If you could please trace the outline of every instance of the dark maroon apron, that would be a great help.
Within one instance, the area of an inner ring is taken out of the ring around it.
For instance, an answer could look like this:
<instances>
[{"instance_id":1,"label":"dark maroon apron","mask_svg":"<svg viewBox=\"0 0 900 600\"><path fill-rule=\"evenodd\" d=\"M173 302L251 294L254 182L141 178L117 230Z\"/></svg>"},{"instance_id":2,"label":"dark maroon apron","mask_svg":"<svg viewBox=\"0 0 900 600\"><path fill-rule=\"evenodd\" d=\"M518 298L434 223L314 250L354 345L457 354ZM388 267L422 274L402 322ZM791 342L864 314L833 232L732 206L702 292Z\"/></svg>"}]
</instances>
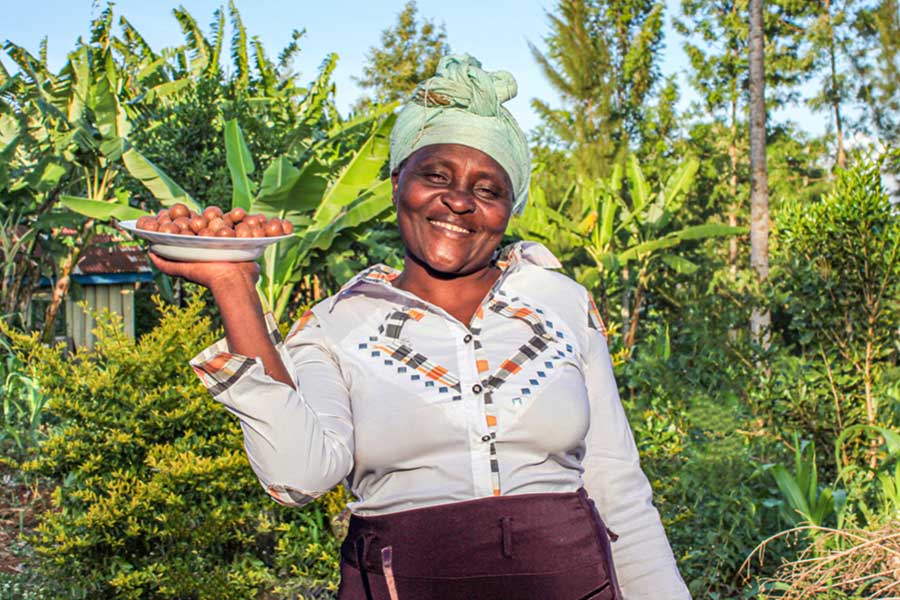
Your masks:
<instances>
[{"instance_id":1,"label":"dark maroon apron","mask_svg":"<svg viewBox=\"0 0 900 600\"><path fill-rule=\"evenodd\" d=\"M621 598L612 561L609 537L616 538L605 527L593 503L583 488L573 493L542 493L492 497L415 509L374 517L351 516L348 534L341 548L341 579L338 600L469 600L483 598L510 600L617 600Z\"/></svg>"}]
</instances>

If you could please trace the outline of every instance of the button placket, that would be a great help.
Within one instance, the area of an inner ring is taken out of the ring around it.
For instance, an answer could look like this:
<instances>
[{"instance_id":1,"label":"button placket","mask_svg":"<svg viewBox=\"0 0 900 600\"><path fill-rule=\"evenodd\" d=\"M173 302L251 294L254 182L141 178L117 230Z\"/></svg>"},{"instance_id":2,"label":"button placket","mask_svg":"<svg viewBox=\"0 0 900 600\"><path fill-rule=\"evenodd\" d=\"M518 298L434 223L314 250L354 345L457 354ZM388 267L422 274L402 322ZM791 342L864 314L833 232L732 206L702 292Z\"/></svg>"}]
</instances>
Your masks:
<instances>
[{"instance_id":1,"label":"button placket","mask_svg":"<svg viewBox=\"0 0 900 600\"><path fill-rule=\"evenodd\" d=\"M471 333L466 335L465 340L471 336L471 340L466 341L466 343L473 342L473 348L476 361L476 370L478 377L482 379L481 383L474 384L471 389L474 394L483 396L483 410L486 428L488 433L481 436L481 442L489 445L488 451L489 457L492 495L498 496L501 492L500 485L499 467L496 444L497 419L491 393L491 389L485 378L489 372L489 365L479 338L482 328L482 321L484 317L484 309L479 307L469 329Z\"/></svg>"}]
</instances>

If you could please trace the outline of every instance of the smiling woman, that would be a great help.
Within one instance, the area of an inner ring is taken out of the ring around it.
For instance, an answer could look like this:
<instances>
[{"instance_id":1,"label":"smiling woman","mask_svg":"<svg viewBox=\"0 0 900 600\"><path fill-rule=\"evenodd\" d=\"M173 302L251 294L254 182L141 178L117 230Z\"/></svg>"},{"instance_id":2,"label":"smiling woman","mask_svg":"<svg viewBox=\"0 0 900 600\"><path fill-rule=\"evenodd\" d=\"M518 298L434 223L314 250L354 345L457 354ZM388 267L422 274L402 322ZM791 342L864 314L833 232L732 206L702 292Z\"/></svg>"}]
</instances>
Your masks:
<instances>
[{"instance_id":1,"label":"smiling woman","mask_svg":"<svg viewBox=\"0 0 900 600\"><path fill-rule=\"evenodd\" d=\"M412 154L392 176L399 231L405 247L407 261L403 273L394 283L395 287L407 290L443 308L461 322L468 323L485 294L499 276L500 271L491 261L501 241L511 215L513 203L512 185L504 169L492 158L479 150L459 144L434 144L423 147Z\"/></svg>"},{"instance_id":2,"label":"smiling woman","mask_svg":"<svg viewBox=\"0 0 900 600\"><path fill-rule=\"evenodd\" d=\"M488 73L470 56L451 56L441 60L436 76L422 83L399 116L390 140L393 195L406 256L402 272L377 264L356 275L342 290L305 313L284 340L262 310L254 287L259 271L254 263L179 263L152 257L161 270L209 286L221 311L227 337L198 355L191 363L211 393L241 420L249 462L271 498L288 505L304 505L344 480L357 498L341 553L340 600L536 599L689 599L659 519L616 388L604 328L585 288L553 270L561 265L542 245L526 242L498 248L511 215L525 205L530 169L526 139L502 103L517 93L509 73Z\"/></svg>"}]
</instances>

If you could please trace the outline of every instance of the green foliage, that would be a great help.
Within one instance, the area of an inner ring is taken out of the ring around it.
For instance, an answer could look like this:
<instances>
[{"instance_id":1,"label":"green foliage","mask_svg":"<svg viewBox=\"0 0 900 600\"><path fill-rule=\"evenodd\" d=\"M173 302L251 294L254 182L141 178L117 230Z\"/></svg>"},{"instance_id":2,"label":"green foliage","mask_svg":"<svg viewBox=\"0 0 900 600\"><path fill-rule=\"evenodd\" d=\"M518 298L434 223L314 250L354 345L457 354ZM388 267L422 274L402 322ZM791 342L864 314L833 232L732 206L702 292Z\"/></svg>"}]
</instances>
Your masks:
<instances>
[{"instance_id":1,"label":"green foliage","mask_svg":"<svg viewBox=\"0 0 900 600\"><path fill-rule=\"evenodd\" d=\"M827 486L821 486L818 482L818 470L814 443L801 442L795 436L794 473L789 472L784 466L777 464L771 466L773 476L784 499L781 509L781 516L791 525L807 524L819 527L826 526L831 516L840 514L846 499L846 492Z\"/></svg>"},{"instance_id":2,"label":"green foliage","mask_svg":"<svg viewBox=\"0 0 900 600\"><path fill-rule=\"evenodd\" d=\"M874 7L868 7L860 11L854 23L856 38L862 42L862 47L858 48L853 59L855 73L860 80L861 88L858 96L864 103L871 122L863 121L873 131L886 140L896 140L900 132L900 51L900 4L897 0L879 0Z\"/></svg>"},{"instance_id":3,"label":"green foliage","mask_svg":"<svg viewBox=\"0 0 900 600\"><path fill-rule=\"evenodd\" d=\"M361 78L355 78L360 87L372 91L374 99L364 97L357 104L357 109L366 108L373 103L388 103L405 99L418 83L434 74L440 58L450 53L444 26L437 26L430 20L419 21L416 0L408 0L397 17L397 22L393 27L382 31L380 44L369 49Z\"/></svg>"},{"instance_id":4,"label":"green foliage","mask_svg":"<svg viewBox=\"0 0 900 600\"><path fill-rule=\"evenodd\" d=\"M7 326L0 322L0 356L4 360L0 365L0 441L0 465L15 467L32 453L45 436L43 424L47 399L40 391L34 379L30 377L25 366L13 351L8 340L3 332Z\"/></svg>"},{"instance_id":5,"label":"green foliage","mask_svg":"<svg viewBox=\"0 0 900 600\"><path fill-rule=\"evenodd\" d=\"M576 186L573 193L580 198L581 211L576 222L568 222L558 211L548 210L543 192L536 193L537 203L526 208L525 214L510 225L510 232L525 239L537 238L548 243L549 248L564 258L572 255L577 247L590 259L575 270L577 280L591 290L597 290L601 313L606 319L611 313L612 295L621 295L625 350L631 349L637 338L637 327L650 285L657 274L668 270L689 275L697 270L697 264L671 251L685 242L739 234L742 229L713 222L679 227L676 217L693 182L699 163L689 158L672 171L663 184L655 190L645 178L636 155L627 155L624 168L617 164L609 177L593 181L587 180ZM622 189L628 189L629 202L622 198Z\"/></svg>"},{"instance_id":6,"label":"green foliage","mask_svg":"<svg viewBox=\"0 0 900 600\"><path fill-rule=\"evenodd\" d=\"M680 277L671 301L680 303L676 318L668 321L660 310L647 311L644 336L616 375L641 456L641 463L654 489L654 501L660 512L683 577L695 598L745 598L754 597L739 571L742 563L763 535L776 527L776 516L761 505L770 492L768 478L757 463L770 452L770 443L760 430L746 397L752 387L753 366L747 362L748 346L746 339L729 335L730 324L743 320L745 311L721 290L708 294L705 280L716 278L704 264L695 278Z\"/></svg>"},{"instance_id":7,"label":"green foliage","mask_svg":"<svg viewBox=\"0 0 900 600\"><path fill-rule=\"evenodd\" d=\"M551 32L545 39L547 50L543 52L531 43L531 52L550 84L563 98L563 108L555 109L542 100L532 99L532 106L544 119L551 145L558 145L568 151L573 178L590 180L609 175L612 166L623 159L630 143L639 140L646 114L646 102L658 78L658 50L662 42L663 4L646 0L630 0L623 2L610 2L602 0L561 0L549 15Z\"/></svg>"},{"instance_id":8,"label":"green foliage","mask_svg":"<svg viewBox=\"0 0 900 600\"><path fill-rule=\"evenodd\" d=\"M25 466L28 472L52 478L58 485L53 496L54 509L45 514L32 539L44 579L56 585L59 598L248 598L282 585L305 594L336 587L338 539L330 531L330 518L342 509L344 496L340 490L301 510L279 507L261 490L244 455L238 421L210 397L186 363L197 351L214 340L208 319L200 318L202 305L196 298L183 309L163 307L160 325L136 342L125 337L115 319L98 315L99 333L95 349L64 357L58 350L40 345L34 337L15 336L18 349L24 354L32 376L49 400L49 414L60 423L41 445L39 455Z\"/></svg>"},{"instance_id":9,"label":"green foliage","mask_svg":"<svg viewBox=\"0 0 900 600\"><path fill-rule=\"evenodd\" d=\"M900 320L900 223L882 182L881 161L864 161L852 169L840 172L833 191L821 201L813 204L787 204L778 218L779 237L783 253L779 279L781 283L778 299L788 318L786 333L798 352L822 360L835 407L837 424L840 429L861 422L872 426L885 424L884 389L896 380L896 365L899 358L895 330Z\"/></svg>"}]
</instances>

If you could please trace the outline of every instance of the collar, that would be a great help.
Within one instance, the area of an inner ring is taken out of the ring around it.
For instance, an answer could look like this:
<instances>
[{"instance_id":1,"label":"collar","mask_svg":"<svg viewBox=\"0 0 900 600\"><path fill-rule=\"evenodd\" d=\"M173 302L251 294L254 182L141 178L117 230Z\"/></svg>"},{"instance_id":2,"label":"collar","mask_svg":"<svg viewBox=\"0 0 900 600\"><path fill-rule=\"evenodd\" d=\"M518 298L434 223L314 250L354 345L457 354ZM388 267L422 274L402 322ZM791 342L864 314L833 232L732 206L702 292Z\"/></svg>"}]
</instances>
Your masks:
<instances>
[{"instance_id":1,"label":"collar","mask_svg":"<svg viewBox=\"0 0 900 600\"><path fill-rule=\"evenodd\" d=\"M506 246L499 251L495 260L497 265L503 272L498 280L498 284L511 273L526 265L531 265L549 269L557 269L563 267L558 259L544 246L538 242L528 241L519 241ZM400 275L400 271L383 264L377 264L362 271L349 280L328 302L328 311L331 312L340 300L371 285L400 293L389 283Z\"/></svg>"}]
</instances>

